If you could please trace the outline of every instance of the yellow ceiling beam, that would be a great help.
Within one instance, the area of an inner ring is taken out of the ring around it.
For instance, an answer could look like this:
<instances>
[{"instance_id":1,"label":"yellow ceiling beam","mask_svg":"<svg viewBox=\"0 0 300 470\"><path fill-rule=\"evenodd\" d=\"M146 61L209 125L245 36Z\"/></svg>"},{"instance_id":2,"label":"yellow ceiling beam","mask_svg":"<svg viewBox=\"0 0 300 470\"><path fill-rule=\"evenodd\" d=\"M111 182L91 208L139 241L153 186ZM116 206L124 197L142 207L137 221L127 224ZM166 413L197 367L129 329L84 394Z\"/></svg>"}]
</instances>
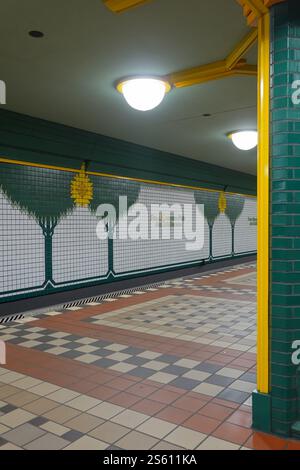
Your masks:
<instances>
[{"instance_id":1,"label":"yellow ceiling beam","mask_svg":"<svg viewBox=\"0 0 300 470\"><path fill-rule=\"evenodd\" d=\"M268 9L265 4L264 1L260 0L244 0L244 4L249 7L252 11L252 12L256 14L257 17L259 17L267 13L268 13Z\"/></svg>"},{"instance_id":2,"label":"yellow ceiling beam","mask_svg":"<svg viewBox=\"0 0 300 470\"><path fill-rule=\"evenodd\" d=\"M191 68L181 71L170 74L165 77L172 86L179 88L187 86L191 86L206 81L207 77L211 77L216 76L223 73L227 71L226 68L226 64L224 60L218 61L212 63L199 66Z\"/></svg>"},{"instance_id":3,"label":"yellow ceiling beam","mask_svg":"<svg viewBox=\"0 0 300 470\"><path fill-rule=\"evenodd\" d=\"M287 0L236 0L243 9L243 13L247 20L247 24L250 26L257 26L257 21L260 17L269 12L269 8L274 5L285 1Z\"/></svg>"},{"instance_id":4,"label":"yellow ceiling beam","mask_svg":"<svg viewBox=\"0 0 300 470\"><path fill-rule=\"evenodd\" d=\"M250 31L237 45L234 49L228 56L226 60L226 67L231 70L239 61L249 50L255 43L257 41L258 33L256 28L251 30Z\"/></svg>"},{"instance_id":5,"label":"yellow ceiling beam","mask_svg":"<svg viewBox=\"0 0 300 470\"><path fill-rule=\"evenodd\" d=\"M241 75L255 76L257 73L257 66L255 65L247 64L247 61L243 57L254 44L256 42L258 34L256 29L252 29L237 45L231 53L223 60L218 61L188 69L172 73L162 78L176 88L180 88L194 85L230 76Z\"/></svg>"},{"instance_id":6,"label":"yellow ceiling beam","mask_svg":"<svg viewBox=\"0 0 300 470\"><path fill-rule=\"evenodd\" d=\"M276 4L281 3L287 0L264 0L265 5L269 8L270 7Z\"/></svg>"},{"instance_id":7,"label":"yellow ceiling beam","mask_svg":"<svg viewBox=\"0 0 300 470\"><path fill-rule=\"evenodd\" d=\"M153 0L102 0L106 7L114 13L122 13L130 9L140 6L149 2Z\"/></svg>"},{"instance_id":8,"label":"yellow ceiling beam","mask_svg":"<svg viewBox=\"0 0 300 470\"><path fill-rule=\"evenodd\" d=\"M191 86L230 76L232 76L234 72L232 70L228 70L224 67L223 69L213 71L209 69L205 70L205 66L201 66L198 68L188 69L184 71L171 74L165 77L165 78L173 87L178 88L188 87Z\"/></svg>"},{"instance_id":9,"label":"yellow ceiling beam","mask_svg":"<svg viewBox=\"0 0 300 470\"><path fill-rule=\"evenodd\" d=\"M247 63L243 66L237 66L233 69L234 75L239 75L256 76L257 74L257 67L256 65L248 64Z\"/></svg>"},{"instance_id":10,"label":"yellow ceiling beam","mask_svg":"<svg viewBox=\"0 0 300 470\"><path fill-rule=\"evenodd\" d=\"M257 73L257 67L254 65L250 65L243 59L239 59L239 62L235 66L230 69L226 66L226 60L218 61L192 68L170 74L162 78L170 83L173 87L180 88L199 84L218 79L236 75L244 75L255 76Z\"/></svg>"}]
</instances>

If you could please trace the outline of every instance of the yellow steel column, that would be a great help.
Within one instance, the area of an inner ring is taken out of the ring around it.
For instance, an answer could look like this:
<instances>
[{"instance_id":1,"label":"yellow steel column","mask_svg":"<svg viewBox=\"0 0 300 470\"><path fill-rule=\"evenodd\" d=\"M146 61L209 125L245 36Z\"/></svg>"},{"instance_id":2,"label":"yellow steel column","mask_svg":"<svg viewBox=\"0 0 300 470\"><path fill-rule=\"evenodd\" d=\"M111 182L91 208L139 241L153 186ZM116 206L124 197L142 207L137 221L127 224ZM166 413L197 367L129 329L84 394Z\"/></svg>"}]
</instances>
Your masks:
<instances>
[{"instance_id":1,"label":"yellow steel column","mask_svg":"<svg viewBox=\"0 0 300 470\"><path fill-rule=\"evenodd\" d=\"M258 236L257 283L258 294L257 303L257 388L260 393L269 393L269 161L270 141L269 135L270 127L269 123L270 117L270 16L268 12L258 19L258 128L259 139L258 144Z\"/></svg>"}]
</instances>

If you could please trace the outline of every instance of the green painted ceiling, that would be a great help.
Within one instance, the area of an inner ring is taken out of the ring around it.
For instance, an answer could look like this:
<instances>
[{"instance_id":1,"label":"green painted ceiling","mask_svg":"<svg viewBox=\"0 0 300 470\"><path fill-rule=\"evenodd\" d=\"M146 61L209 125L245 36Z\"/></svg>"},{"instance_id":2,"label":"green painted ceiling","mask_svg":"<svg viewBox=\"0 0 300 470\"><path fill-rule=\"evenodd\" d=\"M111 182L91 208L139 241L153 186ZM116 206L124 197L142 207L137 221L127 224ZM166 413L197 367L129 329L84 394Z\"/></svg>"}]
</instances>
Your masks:
<instances>
[{"instance_id":1,"label":"green painted ceiling","mask_svg":"<svg viewBox=\"0 0 300 470\"><path fill-rule=\"evenodd\" d=\"M228 131L237 129L256 128L256 77L233 77L171 92L160 107L148 113L140 113L131 109L114 89L114 82L121 77L133 74L164 74L224 58L248 30L240 8L235 0L156 0L120 15L114 15L106 9L101 0L0 0L0 79L5 80L7 85L7 102L6 109L53 121L203 161L254 174L256 170L256 151L242 152L235 149L225 136ZM42 30L45 34L44 39L32 39L27 32L31 30ZM249 54L249 62L256 63L256 49ZM212 113L208 119L201 116L205 113Z\"/></svg>"}]
</instances>

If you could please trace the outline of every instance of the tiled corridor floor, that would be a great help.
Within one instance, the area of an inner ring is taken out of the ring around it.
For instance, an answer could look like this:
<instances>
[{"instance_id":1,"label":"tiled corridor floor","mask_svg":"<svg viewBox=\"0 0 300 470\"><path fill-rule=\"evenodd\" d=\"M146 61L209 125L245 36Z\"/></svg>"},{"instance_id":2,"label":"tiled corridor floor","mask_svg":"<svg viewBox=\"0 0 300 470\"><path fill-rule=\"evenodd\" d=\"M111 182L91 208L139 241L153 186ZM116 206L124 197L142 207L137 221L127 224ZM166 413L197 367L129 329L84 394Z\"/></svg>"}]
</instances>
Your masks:
<instances>
[{"instance_id":1,"label":"tiled corridor floor","mask_svg":"<svg viewBox=\"0 0 300 470\"><path fill-rule=\"evenodd\" d=\"M288 441L254 432L251 428L251 393L255 387L255 339L256 317L255 290L255 264L243 264L220 271L168 281L158 286L105 298L101 301L37 316L27 316L22 320L0 326L0 338L7 343L7 366L0 368L0 449L212 449L300 449L300 443Z\"/></svg>"}]
</instances>

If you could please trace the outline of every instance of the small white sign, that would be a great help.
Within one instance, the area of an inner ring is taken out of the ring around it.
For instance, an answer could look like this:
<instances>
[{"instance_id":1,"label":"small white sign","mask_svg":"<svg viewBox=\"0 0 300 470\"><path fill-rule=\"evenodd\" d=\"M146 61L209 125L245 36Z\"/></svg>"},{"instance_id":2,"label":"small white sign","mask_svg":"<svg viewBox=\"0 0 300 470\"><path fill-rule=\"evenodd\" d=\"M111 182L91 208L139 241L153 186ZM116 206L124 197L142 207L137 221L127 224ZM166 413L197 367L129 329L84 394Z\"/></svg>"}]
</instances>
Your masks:
<instances>
[{"instance_id":1,"label":"small white sign","mask_svg":"<svg viewBox=\"0 0 300 470\"><path fill-rule=\"evenodd\" d=\"M4 341L0 340L0 363L1 365L5 365L6 363L6 346Z\"/></svg>"},{"instance_id":2,"label":"small white sign","mask_svg":"<svg viewBox=\"0 0 300 470\"><path fill-rule=\"evenodd\" d=\"M292 349L295 350L292 355L292 363L295 365L299 365L300 363L300 340L295 340L292 344Z\"/></svg>"},{"instance_id":3,"label":"small white sign","mask_svg":"<svg viewBox=\"0 0 300 470\"><path fill-rule=\"evenodd\" d=\"M294 90L292 94L292 101L294 105L299 105L300 103L300 80L295 80L292 84L292 89Z\"/></svg>"},{"instance_id":4,"label":"small white sign","mask_svg":"<svg viewBox=\"0 0 300 470\"><path fill-rule=\"evenodd\" d=\"M5 105L6 103L6 85L4 81L0 80L0 105Z\"/></svg>"}]
</instances>

